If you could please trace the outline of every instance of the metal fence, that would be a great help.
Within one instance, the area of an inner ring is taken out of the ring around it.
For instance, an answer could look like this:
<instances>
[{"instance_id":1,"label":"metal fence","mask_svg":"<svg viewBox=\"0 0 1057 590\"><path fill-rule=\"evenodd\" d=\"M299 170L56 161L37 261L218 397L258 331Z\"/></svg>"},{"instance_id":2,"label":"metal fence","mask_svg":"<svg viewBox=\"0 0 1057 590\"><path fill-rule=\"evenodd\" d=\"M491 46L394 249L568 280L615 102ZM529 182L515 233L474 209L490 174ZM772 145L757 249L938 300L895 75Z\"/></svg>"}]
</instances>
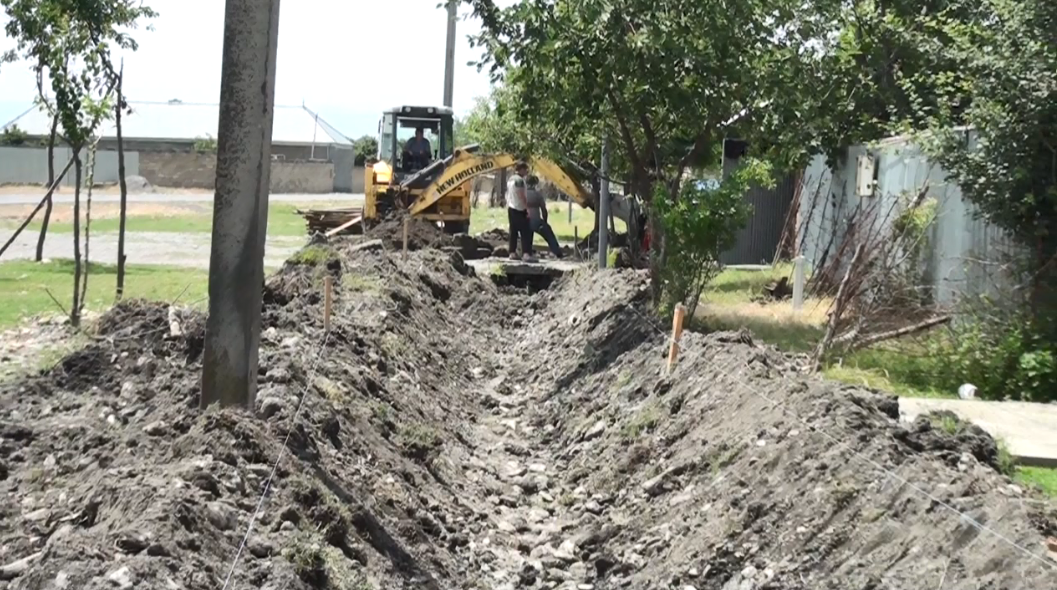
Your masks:
<instances>
[{"instance_id":1,"label":"metal fence","mask_svg":"<svg viewBox=\"0 0 1057 590\"><path fill-rule=\"evenodd\" d=\"M737 233L735 244L732 248L720 254L720 262L725 265L760 264L770 264L774 261L794 198L797 186L796 175L787 175L779 180L773 188L769 189L758 187L752 188L745 194L744 199L752 208L751 216L746 226ZM727 178L738 167L739 157L724 156L723 177Z\"/></svg>"},{"instance_id":2,"label":"metal fence","mask_svg":"<svg viewBox=\"0 0 1057 590\"><path fill-rule=\"evenodd\" d=\"M864 233L862 224L869 224L875 235L886 235L892 231L892 225L911 199L922 190L927 190L927 198L935 199L936 215L926 235L921 264L923 285L940 305L954 304L960 297L993 294L1009 284L1008 263L1020 250L1007 234L979 218L975 208L963 198L959 186L947 180L947 173L938 165L929 161L919 148L903 137L894 137L870 146L853 146L831 170L823 157L816 157L803 175L799 208L798 249L810 266L818 267L838 254L834 251L849 232ZM870 205L881 213L856 222L850 222L853 213ZM860 170L860 156L868 156L873 163L873 177L864 179ZM874 183L869 195L861 196L858 187L863 180Z\"/></svg>"}]
</instances>

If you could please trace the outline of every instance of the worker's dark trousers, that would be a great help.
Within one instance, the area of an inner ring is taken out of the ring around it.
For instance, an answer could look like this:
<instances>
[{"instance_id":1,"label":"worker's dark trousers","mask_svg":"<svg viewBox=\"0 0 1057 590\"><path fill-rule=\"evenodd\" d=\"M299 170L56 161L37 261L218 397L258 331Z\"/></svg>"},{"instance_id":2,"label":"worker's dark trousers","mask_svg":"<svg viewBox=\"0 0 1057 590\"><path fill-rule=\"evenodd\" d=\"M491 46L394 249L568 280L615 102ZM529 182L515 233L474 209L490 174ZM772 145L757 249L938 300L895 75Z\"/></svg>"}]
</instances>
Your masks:
<instances>
[{"instance_id":1,"label":"worker's dark trousers","mask_svg":"<svg viewBox=\"0 0 1057 590\"><path fill-rule=\"evenodd\" d=\"M532 254L532 231L529 225L529 219L526 211L521 211L508 206L508 217L510 229L509 248L510 253L516 253L520 236L521 253L526 256Z\"/></svg>"},{"instance_id":2,"label":"worker's dark trousers","mask_svg":"<svg viewBox=\"0 0 1057 590\"><path fill-rule=\"evenodd\" d=\"M534 219L530 221L530 226L533 232L544 238L552 254L557 258L561 258L562 254L560 246L556 237L552 229L549 224L541 219Z\"/></svg>"}]
</instances>

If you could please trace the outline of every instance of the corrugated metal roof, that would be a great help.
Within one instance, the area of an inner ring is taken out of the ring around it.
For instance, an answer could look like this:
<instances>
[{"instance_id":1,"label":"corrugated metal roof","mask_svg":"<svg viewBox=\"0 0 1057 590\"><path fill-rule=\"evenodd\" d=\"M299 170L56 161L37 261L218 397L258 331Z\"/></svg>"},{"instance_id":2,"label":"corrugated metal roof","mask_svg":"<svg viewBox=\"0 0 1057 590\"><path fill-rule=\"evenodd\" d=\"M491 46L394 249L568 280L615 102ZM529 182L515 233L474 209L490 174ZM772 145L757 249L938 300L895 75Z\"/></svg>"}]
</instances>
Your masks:
<instances>
[{"instance_id":1,"label":"corrugated metal roof","mask_svg":"<svg viewBox=\"0 0 1057 590\"><path fill-rule=\"evenodd\" d=\"M217 136L219 109L218 104L169 102L128 101L133 113L122 118L123 135L128 139L147 140L171 140L184 141ZM351 145L352 141L316 114L303 106L276 106L274 112L272 142L278 144L334 144ZM50 133L51 118L44 111L34 108L4 126L16 125L29 135L46 136ZM116 133L114 121L107 121L101 131L104 137L114 137Z\"/></svg>"}]
</instances>

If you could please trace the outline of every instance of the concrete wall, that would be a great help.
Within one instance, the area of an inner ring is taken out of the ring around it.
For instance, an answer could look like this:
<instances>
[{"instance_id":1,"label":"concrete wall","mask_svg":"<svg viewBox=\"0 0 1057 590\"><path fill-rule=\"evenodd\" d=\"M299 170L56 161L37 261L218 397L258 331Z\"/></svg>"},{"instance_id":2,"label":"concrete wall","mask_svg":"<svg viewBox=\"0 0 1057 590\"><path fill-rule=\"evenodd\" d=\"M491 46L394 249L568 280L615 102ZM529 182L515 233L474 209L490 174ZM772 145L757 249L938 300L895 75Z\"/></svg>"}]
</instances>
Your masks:
<instances>
[{"instance_id":1,"label":"concrete wall","mask_svg":"<svg viewBox=\"0 0 1057 590\"><path fill-rule=\"evenodd\" d=\"M214 154L161 152L141 152L140 157L140 175L144 177L153 185L159 187L213 189L215 185L216 163L216 158Z\"/></svg>"},{"instance_id":2,"label":"concrete wall","mask_svg":"<svg viewBox=\"0 0 1057 590\"><path fill-rule=\"evenodd\" d=\"M163 153L141 152L140 157L140 173L155 186L163 187L212 189L215 183L216 159L215 154L185 153ZM351 186L351 180L343 183L336 183L333 162L316 162L273 160L271 164L271 191L275 193L291 193L322 194L334 192L337 184L345 184L342 188ZM360 174L362 186L362 168Z\"/></svg>"},{"instance_id":3,"label":"concrete wall","mask_svg":"<svg viewBox=\"0 0 1057 590\"><path fill-rule=\"evenodd\" d=\"M15 184L44 185L48 179L47 149L32 147L0 147L0 185ZM97 151L94 175L96 183L116 183L118 179L117 151ZM54 151L54 168L56 176L60 173L72 156L72 150L62 147L56 147ZM135 152L125 152L126 175L130 176L139 175L139 154ZM74 174L72 167L63 182L63 186L73 187L74 183Z\"/></svg>"},{"instance_id":4,"label":"concrete wall","mask_svg":"<svg viewBox=\"0 0 1057 590\"><path fill-rule=\"evenodd\" d=\"M173 151L125 151L126 172L127 176L143 176L157 188L197 188L212 190L215 182L215 154ZM337 163L310 161L272 160L271 192L279 193L326 194L336 192L362 193L364 188L364 168L353 166L347 157ZM47 148L25 147L0 147L0 185L13 184L44 185L47 180ZM96 158L95 179L96 183L114 183L118 181L116 151L100 150ZM55 170L58 175L73 153L67 147L55 147ZM74 177L72 170L64 181L64 186L73 186ZM336 156L342 152L332 150Z\"/></svg>"},{"instance_id":5,"label":"concrete wall","mask_svg":"<svg viewBox=\"0 0 1057 590\"><path fill-rule=\"evenodd\" d=\"M271 191L275 193L304 193L309 194L330 193L334 191L335 178L334 171L334 164L327 162L295 162L273 161L271 165Z\"/></svg>"},{"instance_id":6,"label":"concrete wall","mask_svg":"<svg viewBox=\"0 0 1057 590\"><path fill-rule=\"evenodd\" d=\"M837 255L836 251L849 230L847 221L857 209L875 211L874 215L856 230L856 236L870 230L876 235L891 235L893 224L910 199L926 186L928 197L936 201L936 216L928 234L920 266L924 273L925 287L931 291L936 302L947 306L961 298L995 294L1012 279L1004 274L1004 264L1020 249L1008 235L978 217L972 204L963 199L960 188L947 180L947 173L938 165L929 161L919 148L901 138L893 138L871 147L857 146L851 147L833 169L828 168L823 157L816 158L804 173L799 212L798 247L810 266L816 266ZM860 197L856 194L856 176L858 155L871 155L876 161L876 184L872 196ZM854 248L849 248L845 257L849 258Z\"/></svg>"}]
</instances>

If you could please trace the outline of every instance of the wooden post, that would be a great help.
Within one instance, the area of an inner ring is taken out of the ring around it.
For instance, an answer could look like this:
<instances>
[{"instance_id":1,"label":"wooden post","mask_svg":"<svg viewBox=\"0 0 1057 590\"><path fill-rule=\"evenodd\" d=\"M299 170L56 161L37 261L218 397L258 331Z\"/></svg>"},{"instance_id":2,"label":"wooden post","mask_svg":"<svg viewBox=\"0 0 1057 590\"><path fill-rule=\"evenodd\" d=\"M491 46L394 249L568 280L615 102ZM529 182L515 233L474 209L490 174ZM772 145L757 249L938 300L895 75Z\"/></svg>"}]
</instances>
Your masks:
<instances>
[{"instance_id":1,"label":"wooden post","mask_svg":"<svg viewBox=\"0 0 1057 590\"><path fill-rule=\"evenodd\" d=\"M333 299L332 295L333 289L333 278L329 274L324 277L324 326L325 332L330 332L332 308Z\"/></svg>"},{"instance_id":2,"label":"wooden post","mask_svg":"<svg viewBox=\"0 0 1057 590\"><path fill-rule=\"evenodd\" d=\"M673 322L672 335L667 365L667 369L670 373L672 371L676 362L679 350L679 343L683 330L683 325L685 317L686 309L682 304L678 304L673 315Z\"/></svg>"},{"instance_id":3,"label":"wooden post","mask_svg":"<svg viewBox=\"0 0 1057 590\"><path fill-rule=\"evenodd\" d=\"M410 220L411 220L410 216L406 216L404 220L403 231L403 258L406 262L408 255L409 230Z\"/></svg>"},{"instance_id":4,"label":"wooden post","mask_svg":"<svg viewBox=\"0 0 1057 590\"><path fill-rule=\"evenodd\" d=\"M805 259L803 255L799 255L794 260L794 270L793 299L792 306L794 311L801 311L804 301L805 275Z\"/></svg>"}]
</instances>

